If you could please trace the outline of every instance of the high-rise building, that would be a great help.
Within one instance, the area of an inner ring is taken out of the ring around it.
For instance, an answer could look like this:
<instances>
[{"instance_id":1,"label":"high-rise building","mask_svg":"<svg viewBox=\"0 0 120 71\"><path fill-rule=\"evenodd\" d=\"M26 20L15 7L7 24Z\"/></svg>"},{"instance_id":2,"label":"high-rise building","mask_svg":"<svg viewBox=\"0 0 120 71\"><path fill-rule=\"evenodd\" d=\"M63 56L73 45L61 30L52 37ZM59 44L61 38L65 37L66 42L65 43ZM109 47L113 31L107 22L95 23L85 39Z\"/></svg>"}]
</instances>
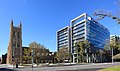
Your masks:
<instances>
[{"instance_id":1,"label":"high-rise building","mask_svg":"<svg viewBox=\"0 0 120 71\"><path fill-rule=\"evenodd\" d=\"M73 54L73 60L75 60L74 53L75 55L75 50L76 46L75 48L75 43L80 41L87 40L91 43L89 44L92 44L94 47L93 49L92 49L92 45L91 48L92 51L94 49L95 49L95 47L97 48L103 48L107 40L108 41L109 41L110 33L108 29L96 21L86 13L83 13L83 14L79 16L72 20L71 21L71 27L70 25L71 29L71 51ZM90 60L88 61L91 61L92 57L88 59ZM91 55L94 56L95 58L95 55Z\"/></svg>"},{"instance_id":2,"label":"high-rise building","mask_svg":"<svg viewBox=\"0 0 120 71\"><path fill-rule=\"evenodd\" d=\"M68 48L69 53L71 49L70 46L70 29L68 25L67 27L65 27L61 29L58 31L57 32L57 47L58 51L59 49L64 47Z\"/></svg>"},{"instance_id":3,"label":"high-rise building","mask_svg":"<svg viewBox=\"0 0 120 71\"><path fill-rule=\"evenodd\" d=\"M13 21L12 19L10 26L10 38L8 46L8 51L7 60L7 64L11 64L18 63L18 64L22 63L22 26L21 22L20 25L18 27L14 26L13 25Z\"/></svg>"},{"instance_id":4,"label":"high-rise building","mask_svg":"<svg viewBox=\"0 0 120 71\"><path fill-rule=\"evenodd\" d=\"M100 48L100 49L103 48L107 41L109 42L110 37L110 33L108 29L98 22L96 21L86 13L83 13L83 14L77 17L70 21L70 32L69 34L71 35L67 36L69 39L66 39L70 41L66 42L71 45L68 45L68 47L71 47L70 50L73 56L73 62L76 62L76 54L75 50L76 48L75 43L78 42L82 41L87 40L90 42L91 46L90 45L90 50L94 51L92 55L92 53L90 54L89 55L89 60L86 61L89 62L93 61L93 56L95 59L95 51ZM62 30L58 31L57 36L59 38L66 35L65 33L64 35L64 33L65 29L60 29ZM57 42L58 45L56 46L59 48L65 44L64 41L67 41L65 40L64 40L61 39L62 41L60 42ZM61 40L59 39L58 39L56 40L59 41ZM62 35L59 34L63 34L63 35ZM63 38L64 39L65 37L63 37ZM62 42L63 41L63 43Z\"/></svg>"},{"instance_id":5,"label":"high-rise building","mask_svg":"<svg viewBox=\"0 0 120 71\"><path fill-rule=\"evenodd\" d=\"M71 21L71 41L72 53L76 52L75 51L75 47L74 44L79 41L87 40L96 47L103 48L105 44L105 42L109 40L110 35L109 30L102 25L96 21L86 13L83 13L83 14L79 16L72 20Z\"/></svg>"}]
</instances>

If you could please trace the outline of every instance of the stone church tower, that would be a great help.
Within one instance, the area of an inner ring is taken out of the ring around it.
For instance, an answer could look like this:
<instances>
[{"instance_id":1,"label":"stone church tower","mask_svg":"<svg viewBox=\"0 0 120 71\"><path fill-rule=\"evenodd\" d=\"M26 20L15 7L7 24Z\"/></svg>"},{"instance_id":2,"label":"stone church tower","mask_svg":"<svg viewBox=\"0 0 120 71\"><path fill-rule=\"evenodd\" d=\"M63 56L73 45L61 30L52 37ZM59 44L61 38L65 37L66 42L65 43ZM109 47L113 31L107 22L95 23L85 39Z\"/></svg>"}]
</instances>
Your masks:
<instances>
[{"instance_id":1,"label":"stone church tower","mask_svg":"<svg viewBox=\"0 0 120 71\"><path fill-rule=\"evenodd\" d=\"M10 38L8 46L8 51L7 60L7 64L17 64L15 63L21 64L22 62L22 25L20 21L20 25L18 27L14 26L13 25L13 21L12 19L10 26Z\"/></svg>"}]
</instances>

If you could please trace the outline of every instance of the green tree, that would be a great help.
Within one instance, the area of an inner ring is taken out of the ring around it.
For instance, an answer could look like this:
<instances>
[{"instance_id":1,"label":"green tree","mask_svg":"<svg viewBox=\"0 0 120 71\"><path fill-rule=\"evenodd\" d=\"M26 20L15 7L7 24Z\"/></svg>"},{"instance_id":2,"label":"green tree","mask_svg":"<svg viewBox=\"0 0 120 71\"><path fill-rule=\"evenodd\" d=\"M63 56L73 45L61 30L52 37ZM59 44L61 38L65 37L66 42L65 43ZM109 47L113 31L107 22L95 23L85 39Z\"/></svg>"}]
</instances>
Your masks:
<instances>
[{"instance_id":1,"label":"green tree","mask_svg":"<svg viewBox=\"0 0 120 71\"><path fill-rule=\"evenodd\" d=\"M117 54L120 53L120 43L116 43L118 42L111 41L109 47L110 45L111 51L113 48L114 54L115 55Z\"/></svg>"},{"instance_id":2,"label":"green tree","mask_svg":"<svg viewBox=\"0 0 120 71\"><path fill-rule=\"evenodd\" d=\"M120 53L118 55L117 53L114 57L113 55L113 59L118 60L120 60Z\"/></svg>"},{"instance_id":3,"label":"green tree","mask_svg":"<svg viewBox=\"0 0 120 71\"><path fill-rule=\"evenodd\" d=\"M105 51L100 49L99 48L96 52L97 56L101 57L99 58L100 62L103 62L104 54L105 56Z\"/></svg>"},{"instance_id":4,"label":"green tree","mask_svg":"<svg viewBox=\"0 0 120 71\"><path fill-rule=\"evenodd\" d=\"M120 53L120 44L117 45L117 49Z\"/></svg>"},{"instance_id":5,"label":"green tree","mask_svg":"<svg viewBox=\"0 0 120 71\"><path fill-rule=\"evenodd\" d=\"M118 55L119 55L120 51L120 44L119 43L117 44L113 44L111 43L110 45L112 50L112 47L114 52L113 53L113 58L116 58L114 59L119 58L120 58Z\"/></svg>"},{"instance_id":6,"label":"green tree","mask_svg":"<svg viewBox=\"0 0 120 71\"><path fill-rule=\"evenodd\" d=\"M81 56L83 55L83 42L79 42L75 43L76 48L75 51L77 54L77 62L78 64L79 60L81 60Z\"/></svg>"},{"instance_id":7,"label":"green tree","mask_svg":"<svg viewBox=\"0 0 120 71\"><path fill-rule=\"evenodd\" d=\"M69 49L65 47L61 47L57 53L56 54L55 58L60 62L65 62L63 61L67 59L68 60L69 60L71 55L68 50Z\"/></svg>"},{"instance_id":8,"label":"green tree","mask_svg":"<svg viewBox=\"0 0 120 71\"><path fill-rule=\"evenodd\" d=\"M31 42L29 45L31 52L33 49L34 59L37 64L38 64L38 55L37 55L39 52L39 45L35 42Z\"/></svg>"},{"instance_id":9,"label":"green tree","mask_svg":"<svg viewBox=\"0 0 120 71\"><path fill-rule=\"evenodd\" d=\"M109 45L105 45L104 48L105 51L111 50Z\"/></svg>"},{"instance_id":10,"label":"green tree","mask_svg":"<svg viewBox=\"0 0 120 71\"><path fill-rule=\"evenodd\" d=\"M77 54L77 61L78 63L80 59L80 63L81 62L85 61L84 57L85 58L84 56L85 50L88 50L86 49L90 47L90 43L86 40L83 41L79 42L76 42L75 45L76 47L75 51Z\"/></svg>"},{"instance_id":11,"label":"green tree","mask_svg":"<svg viewBox=\"0 0 120 71\"><path fill-rule=\"evenodd\" d=\"M43 45L39 44L40 49L38 50L40 50L39 53L40 59L39 57L40 62L42 59L42 62L46 62L46 58L49 54L50 50L49 52L49 49L45 49L47 48Z\"/></svg>"},{"instance_id":12,"label":"green tree","mask_svg":"<svg viewBox=\"0 0 120 71\"><path fill-rule=\"evenodd\" d=\"M29 60L31 60L31 55L30 57L31 51L29 48L24 48L23 51L24 57L23 55L23 60L25 60L25 63L28 63Z\"/></svg>"},{"instance_id":13,"label":"green tree","mask_svg":"<svg viewBox=\"0 0 120 71\"><path fill-rule=\"evenodd\" d=\"M90 42L86 40L84 40L84 51L87 57L87 61L88 59L89 56L87 55L89 54L88 50L89 52ZM85 58L84 61L86 60Z\"/></svg>"},{"instance_id":14,"label":"green tree","mask_svg":"<svg viewBox=\"0 0 120 71\"><path fill-rule=\"evenodd\" d=\"M34 51L34 59L37 65L39 64L40 59L43 59L45 61L46 56L49 54L49 49L46 49L45 46L42 45L37 43L38 42L33 42L29 44L30 49Z\"/></svg>"},{"instance_id":15,"label":"green tree","mask_svg":"<svg viewBox=\"0 0 120 71\"><path fill-rule=\"evenodd\" d=\"M115 56L120 53L120 41L117 41L111 40L109 45L105 46L104 47L105 51L109 51L110 49L112 56L112 60L114 55ZM117 55L117 57L118 57L118 56Z\"/></svg>"}]
</instances>

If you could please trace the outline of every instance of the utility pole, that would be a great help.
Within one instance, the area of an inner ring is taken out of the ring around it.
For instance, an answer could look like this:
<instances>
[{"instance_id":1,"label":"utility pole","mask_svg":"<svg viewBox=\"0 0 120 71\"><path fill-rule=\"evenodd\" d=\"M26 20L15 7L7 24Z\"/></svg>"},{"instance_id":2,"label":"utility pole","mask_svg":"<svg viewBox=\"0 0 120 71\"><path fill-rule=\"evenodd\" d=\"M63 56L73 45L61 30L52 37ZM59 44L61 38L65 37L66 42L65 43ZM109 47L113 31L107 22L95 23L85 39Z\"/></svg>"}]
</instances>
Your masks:
<instances>
[{"instance_id":1,"label":"utility pole","mask_svg":"<svg viewBox=\"0 0 120 71\"><path fill-rule=\"evenodd\" d=\"M33 56L34 58L34 46L31 51L32 55L32 64L31 68L32 66L32 71L33 71L33 66L34 60Z\"/></svg>"}]
</instances>

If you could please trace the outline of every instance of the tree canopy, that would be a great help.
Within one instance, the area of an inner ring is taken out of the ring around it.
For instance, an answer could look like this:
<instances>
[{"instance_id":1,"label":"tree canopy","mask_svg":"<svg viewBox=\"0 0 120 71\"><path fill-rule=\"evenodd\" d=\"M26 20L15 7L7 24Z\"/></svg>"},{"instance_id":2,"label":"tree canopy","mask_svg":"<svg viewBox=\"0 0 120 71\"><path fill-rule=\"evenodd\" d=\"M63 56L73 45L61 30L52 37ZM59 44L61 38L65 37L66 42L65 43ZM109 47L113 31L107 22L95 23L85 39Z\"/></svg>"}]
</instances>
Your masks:
<instances>
[{"instance_id":1,"label":"tree canopy","mask_svg":"<svg viewBox=\"0 0 120 71\"><path fill-rule=\"evenodd\" d=\"M29 45L29 50L24 49L26 50L23 52L27 54L28 50L31 55L32 53L32 49L33 51L33 53L35 64L36 62L37 66L40 61L40 59L44 59L45 60L44 58L48 55L50 51L49 50L48 48L47 50L45 46L40 44L36 42L31 42Z\"/></svg>"},{"instance_id":2,"label":"tree canopy","mask_svg":"<svg viewBox=\"0 0 120 71\"><path fill-rule=\"evenodd\" d=\"M75 47L76 47L75 51L77 54L77 60L79 63L79 59L81 62L84 61L84 56L83 56L85 52L86 54L87 48L91 47L90 46L90 43L86 40L83 41L79 42L77 42L75 43Z\"/></svg>"},{"instance_id":3,"label":"tree canopy","mask_svg":"<svg viewBox=\"0 0 120 71\"><path fill-rule=\"evenodd\" d=\"M70 54L68 50L68 47L61 47L57 53L56 52L56 56L55 56L58 61L64 62L64 60L69 60L70 58Z\"/></svg>"}]
</instances>

